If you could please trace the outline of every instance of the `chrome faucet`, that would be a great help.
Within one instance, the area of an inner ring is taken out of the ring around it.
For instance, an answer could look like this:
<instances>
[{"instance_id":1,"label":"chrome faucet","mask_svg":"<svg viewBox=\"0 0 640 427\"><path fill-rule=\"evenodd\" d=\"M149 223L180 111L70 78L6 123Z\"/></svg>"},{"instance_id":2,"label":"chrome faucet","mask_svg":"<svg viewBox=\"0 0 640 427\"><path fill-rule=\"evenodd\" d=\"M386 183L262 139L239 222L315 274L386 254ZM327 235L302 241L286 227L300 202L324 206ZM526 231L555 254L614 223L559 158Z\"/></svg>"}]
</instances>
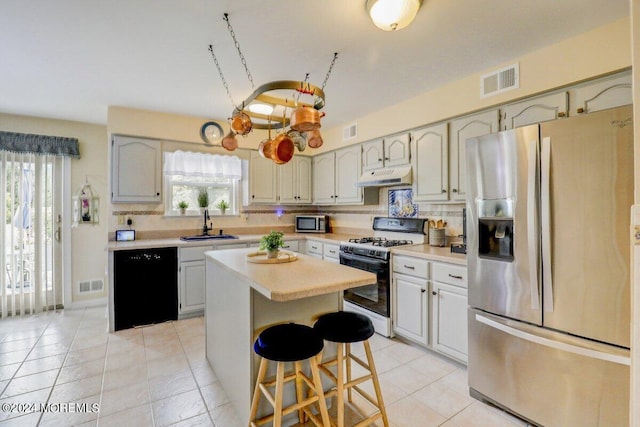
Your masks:
<instances>
[{"instance_id":1,"label":"chrome faucet","mask_svg":"<svg viewBox=\"0 0 640 427\"><path fill-rule=\"evenodd\" d=\"M209 212L208 214L208 209L204 208L203 219L203 223L202 234L204 235L208 235L209 230L212 230L212 225L211 223L208 227L207 223L210 219Z\"/></svg>"}]
</instances>

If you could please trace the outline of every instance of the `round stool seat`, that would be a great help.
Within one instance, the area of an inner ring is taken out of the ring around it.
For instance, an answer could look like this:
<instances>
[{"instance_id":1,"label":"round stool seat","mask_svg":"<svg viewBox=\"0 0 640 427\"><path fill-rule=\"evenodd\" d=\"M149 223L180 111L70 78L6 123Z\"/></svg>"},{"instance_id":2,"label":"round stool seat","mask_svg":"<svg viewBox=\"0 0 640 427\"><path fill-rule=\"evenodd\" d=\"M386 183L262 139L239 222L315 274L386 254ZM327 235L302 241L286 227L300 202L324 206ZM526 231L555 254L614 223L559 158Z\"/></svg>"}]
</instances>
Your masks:
<instances>
[{"instance_id":1,"label":"round stool seat","mask_svg":"<svg viewBox=\"0 0 640 427\"><path fill-rule=\"evenodd\" d=\"M314 329L327 341L343 343L350 343L364 341L370 338L374 333L374 328L370 319L362 314L350 312L339 311L321 316L314 325Z\"/></svg>"},{"instance_id":2,"label":"round stool seat","mask_svg":"<svg viewBox=\"0 0 640 427\"><path fill-rule=\"evenodd\" d=\"M316 355L322 350L324 345L322 337L312 328L308 326L292 323L272 326L261 332L254 344L254 351L260 356L268 360L284 362L301 361Z\"/></svg>"}]
</instances>

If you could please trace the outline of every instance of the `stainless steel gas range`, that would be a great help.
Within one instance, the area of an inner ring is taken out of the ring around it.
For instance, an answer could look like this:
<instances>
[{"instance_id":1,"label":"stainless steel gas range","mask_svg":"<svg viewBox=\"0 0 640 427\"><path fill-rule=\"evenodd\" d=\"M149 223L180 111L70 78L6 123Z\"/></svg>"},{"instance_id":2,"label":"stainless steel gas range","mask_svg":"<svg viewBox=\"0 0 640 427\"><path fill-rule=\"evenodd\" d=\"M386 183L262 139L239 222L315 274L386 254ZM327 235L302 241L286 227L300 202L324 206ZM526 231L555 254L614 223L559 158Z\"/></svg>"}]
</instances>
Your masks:
<instances>
[{"instance_id":1,"label":"stainless steel gas range","mask_svg":"<svg viewBox=\"0 0 640 427\"><path fill-rule=\"evenodd\" d=\"M371 319L377 332L388 337L394 336L391 325L391 296L390 248L398 246L424 243L424 229L427 219L407 219L397 218L375 217L373 223L374 236L354 239L340 243L340 263L352 267L371 272L377 275L377 282L373 284L350 289L344 292L344 310L357 312L365 315Z\"/></svg>"}]
</instances>

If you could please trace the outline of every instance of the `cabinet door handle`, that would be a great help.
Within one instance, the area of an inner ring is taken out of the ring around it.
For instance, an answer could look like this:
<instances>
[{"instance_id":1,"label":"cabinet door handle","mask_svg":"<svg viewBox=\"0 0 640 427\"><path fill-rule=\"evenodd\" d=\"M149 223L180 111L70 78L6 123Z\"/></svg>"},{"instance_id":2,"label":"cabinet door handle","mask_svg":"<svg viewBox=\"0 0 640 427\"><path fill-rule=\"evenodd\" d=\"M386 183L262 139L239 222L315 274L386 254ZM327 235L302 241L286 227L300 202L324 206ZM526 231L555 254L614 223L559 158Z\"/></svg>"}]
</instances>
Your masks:
<instances>
[{"instance_id":1,"label":"cabinet door handle","mask_svg":"<svg viewBox=\"0 0 640 427\"><path fill-rule=\"evenodd\" d=\"M413 266L404 265L404 269L405 268L413 270L416 268Z\"/></svg>"},{"instance_id":2,"label":"cabinet door handle","mask_svg":"<svg viewBox=\"0 0 640 427\"><path fill-rule=\"evenodd\" d=\"M448 276L452 278L462 280L463 278L462 276L454 275L453 275L449 273Z\"/></svg>"},{"instance_id":3,"label":"cabinet door handle","mask_svg":"<svg viewBox=\"0 0 640 427\"><path fill-rule=\"evenodd\" d=\"M432 295L436 296L437 294L437 292L436 291L432 291Z\"/></svg>"},{"instance_id":4,"label":"cabinet door handle","mask_svg":"<svg viewBox=\"0 0 640 427\"><path fill-rule=\"evenodd\" d=\"M337 252L334 250L329 250L329 253L334 254Z\"/></svg>"},{"instance_id":5,"label":"cabinet door handle","mask_svg":"<svg viewBox=\"0 0 640 427\"><path fill-rule=\"evenodd\" d=\"M421 292L424 293L426 292L426 289L421 289Z\"/></svg>"},{"instance_id":6,"label":"cabinet door handle","mask_svg":"<svg viewBox=\"0 0 640 427\"><path fill-rule=\"evenodd\" d=\"M440 192L445 193L448 191L446 189L441 189L443 190Z\"/></svg>"},{"instance_id":7,"label":"cabinet door handle","mask_svg":"<svg viewBox=\"0 0 640 427\"><path fill-rule=\"evenodd\" d=\"M457 189L452 189L453 194L454 193L457 193Z\"/></svg>"}]
</instances>

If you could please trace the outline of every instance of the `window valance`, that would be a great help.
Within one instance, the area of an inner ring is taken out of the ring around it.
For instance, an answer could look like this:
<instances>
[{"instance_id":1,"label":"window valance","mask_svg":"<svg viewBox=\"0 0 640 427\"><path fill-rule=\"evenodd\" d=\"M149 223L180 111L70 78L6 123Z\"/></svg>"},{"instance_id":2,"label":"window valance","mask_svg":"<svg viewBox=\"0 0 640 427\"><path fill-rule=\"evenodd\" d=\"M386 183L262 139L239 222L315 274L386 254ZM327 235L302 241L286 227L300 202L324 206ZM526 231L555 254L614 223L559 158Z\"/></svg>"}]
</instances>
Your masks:
<instances>
[{"instance_id":1,"label":"window valance","mask_svg":"<svg viewBox=\"0 0 640 427\"><path fill-rule=\"evenodd\" d=\"M236 156L231 156L179 151L173 152L165 152L163 170L165 175L179 175L193 177L216 178L224 178L236 180L240 180L242 175L241 168L241 160Z\"/></svg>"},{"instance_id":2,"label":"window valance","mask_svg":"<svg viewBox=\"0 0 640 427\"><path fill-rule=\"evenodd\" d=\"M66 156L80 159L78 138L74 138L20 133L0 131L0 151L6 151L20 153L25 153L42 154L58 156Z\"/></svg>"}]
</instances>

